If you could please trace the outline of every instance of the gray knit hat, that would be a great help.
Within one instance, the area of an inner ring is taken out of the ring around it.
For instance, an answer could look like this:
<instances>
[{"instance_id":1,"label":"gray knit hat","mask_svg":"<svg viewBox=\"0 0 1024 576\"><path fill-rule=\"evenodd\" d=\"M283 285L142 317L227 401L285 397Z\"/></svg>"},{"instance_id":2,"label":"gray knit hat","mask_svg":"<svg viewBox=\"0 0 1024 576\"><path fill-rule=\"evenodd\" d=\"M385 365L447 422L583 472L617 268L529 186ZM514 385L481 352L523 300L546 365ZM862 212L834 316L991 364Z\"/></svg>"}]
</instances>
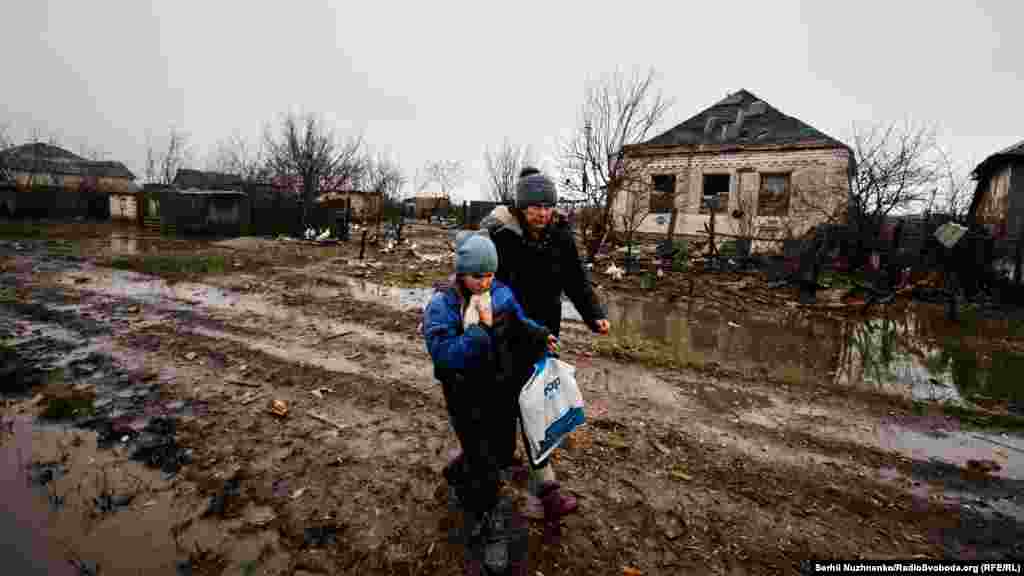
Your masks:
<instances>
[{"instance_id":1,"label":"gray knit hat","mask_svg":"<svg viewBox=\"0 0 1024 576\"><path fill-rule=\"evenodd\" d=\"M469 231L463 231L458 234L456 240L456 250L455 265L457 274L473 274L496 273L498 265L498 257L496 249L492 241L485 236Z\"/></svg>"},{"instance_id":2,"label":"gray knit hat","mask_svg":"<svg viewBox=\"0 0 1024 576\"><path fill-rule=\"evenodd\" d=\"M534 168L528 167L522 170L516 188L516 207L523 208L533 204L546 204L553 205L557 203L557 189L554 182Z\"/></svg>"}]
</instances>

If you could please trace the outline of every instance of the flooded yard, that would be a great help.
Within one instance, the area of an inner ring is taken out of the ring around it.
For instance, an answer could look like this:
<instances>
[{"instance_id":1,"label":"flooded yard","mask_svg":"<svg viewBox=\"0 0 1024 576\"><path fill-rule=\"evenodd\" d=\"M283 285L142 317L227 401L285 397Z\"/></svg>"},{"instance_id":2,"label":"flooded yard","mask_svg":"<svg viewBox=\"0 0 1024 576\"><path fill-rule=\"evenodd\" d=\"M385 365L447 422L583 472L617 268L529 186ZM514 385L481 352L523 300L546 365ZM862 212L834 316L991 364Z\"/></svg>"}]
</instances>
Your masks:
<instances>
[{"instance_id":1,"label":"flooded yard","mask_svg":"<svg viewBox=\"0 0 1024 576\"><path fill-rule=\"evenodd\" d=\"M5 375L2 479L12 512L0 527L39 573L140 573L219 574L458 573L460 551L446 536L452 523L439 470L455 442L417 325L432 282L444 277L444 231L421 227L410 231L421 252L438 261L370 247L361 261L358 242L323 247L270 239L236 239L225 243L167 238L98 227L76 234L67 227L48 229L46 238L0 239L0 340ZM542 546L539 526L531 526L531 574L621 573L631 567L645 574L794 574L802 560L824 557L1006 559L1024 555L1024 436L1020 435L1022 338L1013 322L969 313L958 323L946 322L941 308L909 301L853 314L785 305L720 306L700 298L642 298L603 287L614 334L603 340L588 334L569 302L564 305L563 358L576 366L589 420L555 456L562 484L581 500L582 514L567 518L559 547ZM180 258L147 274L146 257ZM177 268L178 262L210 262L215 257L224 266ZM511 482L505 489L521 501L525 487ZM136 554L145 538L152 540L152 553Z\"/></svg>"}]
</instances>

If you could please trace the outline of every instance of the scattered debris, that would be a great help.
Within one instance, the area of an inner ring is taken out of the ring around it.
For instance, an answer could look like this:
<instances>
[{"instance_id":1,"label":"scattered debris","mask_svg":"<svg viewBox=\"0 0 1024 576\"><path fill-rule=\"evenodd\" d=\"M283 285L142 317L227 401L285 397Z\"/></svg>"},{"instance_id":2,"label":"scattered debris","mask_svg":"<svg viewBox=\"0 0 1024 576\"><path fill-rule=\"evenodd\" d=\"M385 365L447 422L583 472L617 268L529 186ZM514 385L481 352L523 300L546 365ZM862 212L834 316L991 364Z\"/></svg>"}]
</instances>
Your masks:
<instances>
[{"instance_id":1,"label":"scattered debris","mask_svg":"<svg viewBox=\"0 0 1024 576\"><path fill-rule=\"evenodd\" d=\"M271 522L277 517L273 509L269 507L252 506L246 511L245 518L246 523L253 526L260 527L265 526Z\"/></svg>"},{"instance_id":2,"label":"scattered debris","mask_svg":"<svg viewBox=\"0 0 1024 576\"><path fill-rule=\"evenodd\" d=\"M304 531L304 547L313 547L315 548L322 547L336 543L336 537L340 528L336 525L330 525L324 525L306 528Z\"/></svg>"},{"instance_id":3,"label":"scattered debris","mask_svg":"<svg viewBox=\"0 0 1024 576\"><path fill-rule=\"evenodd\" d=\"M120 508L129 506L136 496L133 494L127 494L114 497L111 493L105 492L93 499L96 511L101 514L114 513Z\"/></svg>"},{"instance_id":4,"label":"scattered debris","mask_svg":"<svg viewBox=\"0 0 1024 576\"><path fill-rule=\"evenodd\" d=\"M613 263L605 269L604 274L611 276L615 280L623 280L624 270L618 267Z\"/></svg>"},{"instance_id":5,"label":"scattered debris","mask_svg":"<svg viewBox=\"0 0 1024 576\"><path fill-rule=\"evenodd\" d=\"M347 430L349 426L337 422L324 415L314 411L311 411L307 413L309 417L334 427L340 430Z\"/></svg>"},{"instance_id":6,"label":"scattered debris","mask_svg":"<svg viewBox=\"0 0 1024 576\"><path fill-rule=\"evenodd\" d=\"M196 359L198 355L194 352L189 352L184 355L186 359L191 361Z\"/></svg>"},{"instance_id":7,"label":"scattered debris","mask_svg":"<svg viewBox=\"0 0 1024 576\"><path fill-rule=\"evenodd\" d=\"M154 418L145 427L135 440L135 447L129 459L142 462L149 467L158 468L166 474L171 475L177 473L181 466L191 463L191 451L183 449L177 444L175 437L175 420L168 418Z\"/></svg>"},{"instance_id":8,"label":"scattered debris","mask_svg":"<svg viewBox=\"0 0 1024 576\"><path fill-rule=\"evenodd\" d=\"M288 412L288 407L286 402L280 399L276 399L272 401L270 408L270 412L275 415L279 417L283 417L287 416Z\"/></svg>"},{"instance_id":9,"label":"scattered debris","mask_svg":"<svg viewBox=\"0 0 1024 576\"><path fill-rule=\"evenodd\" d=\"M670 474L673 478L684 481L692 481L692 476L688 474L680 468L676 468L672 470L671 469Z\"/></svg>"},{"instance_id":10,"label":"scattered debris","mask_svg":"<svg viewBox=\"0 0 1024 576\"><path fill-rule=\"evenodd\" d=\"M58 479L66 474L66 469L62 464L56 463L33 463L29 470L29 479L32 484L40 486L44 486L54 480Z\"/></svg>"},{"instance_id":11,"label":"scattered debris","mask_svg":"<svg viewBox=\"0 0 1024 576\"><path fill-rule=\"evenodd\" d=\"M232 503L241 493L241 487L239 478L232 478L224 482L223 486L217 493L213 495L207 508L202 517L213 516L223 517L225 513L230 507Z\"/></svg>"},{"instance_id":12,"label":"scattered debris","mask_svg":"<svg viewBox=\"0 0 1024 576\"><path fill-rule=\"evenodd\" d=\"M264 397L265 393L258 391L251 391L240 397L238 401L241 405L246 406Z\"/></svg>"},{"instance_id":13,"label":"scattered debris","mask_svg":"<svg viewBox=\"0 0 1024 576\"><path fill-rule=\"evenodd\" d=\"M348 331L343 331L326 337L320 342L322 343L327 342L335 339L345 337L355 332L351 330L346 330Z\"/></svg>"},{"instance_id":14,"label":"scattered debris","mask_svg":"<svg viewBox=\"0 0 1024 576\"><path fill-rule=\"evenodd\" d=\"M258 382L249 381L234 377L227 377L224 382L231 384L244 387L255 388L259 388L263 385Z\"/></svg>"}]
</instances>

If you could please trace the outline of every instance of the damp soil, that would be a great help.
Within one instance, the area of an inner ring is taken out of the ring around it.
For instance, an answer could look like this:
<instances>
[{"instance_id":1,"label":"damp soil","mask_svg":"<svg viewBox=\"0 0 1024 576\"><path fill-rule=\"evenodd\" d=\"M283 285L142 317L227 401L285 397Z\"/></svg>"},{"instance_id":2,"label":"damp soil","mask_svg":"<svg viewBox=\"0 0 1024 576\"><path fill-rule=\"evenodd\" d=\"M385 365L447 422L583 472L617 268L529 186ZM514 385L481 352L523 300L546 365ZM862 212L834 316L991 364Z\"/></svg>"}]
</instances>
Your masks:
<instances>
[{"instance_id":1,"label":"damp soil","mask_svg":"<svg viewBox=\"0 0 1024 576\"><path fill-rule=\"evenodd\" d=\"M381 268L358 263L354 243L326 247L266 240L255 255L240 241L227 246L137 236L119 229L116 249L109 230L52 228L46 241L0 241L5 297L0 299L4 366L24 375L18 388L4 391L5 420L13 423L3 446L21 445L22 459L4 470L35 483L36 507L25 534L44 556L81 573L97 565L104 574L165 573L219 574L459 573L461 549L447 540L452 517L439 471L455 442L417 327L419 289L443 277L448 264L423 262L409 269L410 255L366 250ZM564 487L580 499L582 514L565 519L561 545L542 546L540 525L530 526L530 573L563 574L618 573L631 566L645 573L790 574L811 557L929 557L1003 559L1022 556L1024 442L1013 430L974 429L916 390L912 371L864 371L875 350L832 328L830 314L795 314L773 331L755 321L781 318L774 305L739 318L723 313L693 315L664 303L635 306L609 293L615 325L635 340L596 340L571 319L565 327L563 359L576 364L589 420L555 455L555 465ZM155 276L109 266L112 257L184 252L225 251L228 269L216 273ZM991 349L1015 350L1012 335L981 331L959 342L987 369ZM1000 397L996 376L965 387L936 360L930 377L968 403L978 389ZM672 363L614 353L596 342L634 343L664 342ZM866 330L884 344L931 331L923 321ZM422 227L411 232L421 254L442 254L445 238ZM525 487L512 482L507 492L521 502ZM1007 410L1005 397L985 409Z\"/></svg>"}]
</instances>

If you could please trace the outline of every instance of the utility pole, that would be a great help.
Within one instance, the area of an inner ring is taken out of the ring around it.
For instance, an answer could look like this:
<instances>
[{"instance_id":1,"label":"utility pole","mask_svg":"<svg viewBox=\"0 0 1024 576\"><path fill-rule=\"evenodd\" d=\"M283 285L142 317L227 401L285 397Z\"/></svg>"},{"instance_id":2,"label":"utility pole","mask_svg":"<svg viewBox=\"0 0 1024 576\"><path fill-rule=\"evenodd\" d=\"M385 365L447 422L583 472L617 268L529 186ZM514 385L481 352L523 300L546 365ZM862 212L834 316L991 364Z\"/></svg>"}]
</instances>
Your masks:
<instances>
[{"instance_id":1,"label":"utility pole","mask_svg":"<svg viewBox=\"0 0 1024 576\"><path fill-rule=\"evenodd\" d=\"M585 138L585 151L584 168L582 176L582 187L584 199L588 199L588 174L590 163L591 125L590 120L586 121L584 126Z\"/></svg>"}]
</instances>

